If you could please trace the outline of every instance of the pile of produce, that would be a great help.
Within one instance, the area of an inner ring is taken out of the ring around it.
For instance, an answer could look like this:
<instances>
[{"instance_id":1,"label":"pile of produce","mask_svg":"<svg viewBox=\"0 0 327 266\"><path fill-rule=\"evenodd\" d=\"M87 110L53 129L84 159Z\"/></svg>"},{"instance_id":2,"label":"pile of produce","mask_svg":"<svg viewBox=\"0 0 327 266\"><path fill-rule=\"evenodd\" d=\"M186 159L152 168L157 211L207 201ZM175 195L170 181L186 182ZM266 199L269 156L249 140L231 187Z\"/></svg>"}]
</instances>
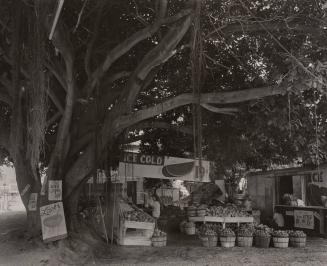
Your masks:
<instances>
[{"instance_id":1,"label":"pile of produce","mask_svg":"<svg viewBox=\"0 0 327 266\"><path fill-rule=\"evenodd\" d=\"M228 237L235 236L235 234L233 230L229 228L224 228L226 229L222 229L220 232L220 237Z\"/></svg>"},{"instance_id":2,"label":"pile of produce","mask_svg":"<svg viewBox=\"0 0 327 266\"><path fill-rule=\"evenodd\" d=\"M237 235L239 236L246 237L252 237L253 235L253 230L252 230L249 228L241 228L237 231Z\"/></svg>"},{"instance_id":3,"label":"pile of produce","mask_svg":"<svg viewBox=\"0 0 327 266\"><path fill-rule=\"evenodd\" d=\"M306 235L303 231L297 230L293 231L289 231L289 236L292 237L302 238L306 237Z\"/></svg>"},{"instance_id":4,"label":"pile of produce","mask_svg":"<svg viewBox=\"0 0 327 266\"><path fill-rule=\"evenodd\" d=\"M235 205L231 204L232 205L222 206L214 206L207 208L207 214L208 216L221 217L247 217L251 216L250 214L243 209Z\"/></svg>"},{"instance_id":5,"label":"pile of produce","mask_svg":"<svg viewBox=\"0 0 327 266\"><path fill-rule=\"evenodd\" d=\"M149 215L141 210L137 209L133 209L132 211L126 211L122 213L124 219L128 221L143 222L148 222L152 223L154 222L154 218Z\"/></svg>"},{"instance_id":6,"label":"pile of produce","mask_svg":"<svg viewBox=\"0 0 327 266\"><path fill-rule=\"evenodd\" d=\"M166 233L162 231L157 228L154 230L153 237L165 237L168 235Z\"/></svg>"},{"instance_id":7,"label":"pile of produce","mask_svg":"<svg viewBox=\"0 0 327 266\"><path fill-rule=\"evenodd\" d=\"M197 230L197 234L200 236L217 236L217 227L212 226L214 225L208 224L202 224Z\"/></svg>"},{"instance_id":8,"label":"pile of produce","mask_svg":"<svg viewBox=\"0 0 327 266\"><path fill-rule=\"evenodd\" d=\"M273 231L273 229L265 225L261 224L255 227L254 235L260 237L270 237L272 235Z\"/></svg>"},{"instance_id":9,"label":"pile of produce","mask_svg":"<svg viewBox=\"0 0 327 266\"><path fill-rule=\"evenodd\" d=\"M289 236L288 232L286 231L280 230L276 230L274 231L273 231L272 235L274 236L272 237L277 237L288 238Z\"/></svg>"}]
</instances>

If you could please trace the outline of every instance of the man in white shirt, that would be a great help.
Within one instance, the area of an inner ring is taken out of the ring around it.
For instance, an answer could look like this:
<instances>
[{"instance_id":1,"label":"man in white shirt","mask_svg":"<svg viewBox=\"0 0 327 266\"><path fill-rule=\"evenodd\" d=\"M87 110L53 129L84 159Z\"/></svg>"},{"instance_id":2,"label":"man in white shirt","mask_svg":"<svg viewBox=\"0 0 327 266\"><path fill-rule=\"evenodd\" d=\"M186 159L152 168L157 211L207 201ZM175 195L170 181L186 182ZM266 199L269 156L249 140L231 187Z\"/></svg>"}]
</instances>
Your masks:
<instances>
[{"instance_id":1,"label":"man in white shirt","mask_svg":"<svg viewBox=\"0 0 327 266\"><path fill-rule=\"evenodd\" d=\"M155 195L154 195L149 199L148 204L152 209L152 215L155 219L156 226L157 228L157 221L160 216L160 205L159 198Z\"/></svg>"}]
</instances>

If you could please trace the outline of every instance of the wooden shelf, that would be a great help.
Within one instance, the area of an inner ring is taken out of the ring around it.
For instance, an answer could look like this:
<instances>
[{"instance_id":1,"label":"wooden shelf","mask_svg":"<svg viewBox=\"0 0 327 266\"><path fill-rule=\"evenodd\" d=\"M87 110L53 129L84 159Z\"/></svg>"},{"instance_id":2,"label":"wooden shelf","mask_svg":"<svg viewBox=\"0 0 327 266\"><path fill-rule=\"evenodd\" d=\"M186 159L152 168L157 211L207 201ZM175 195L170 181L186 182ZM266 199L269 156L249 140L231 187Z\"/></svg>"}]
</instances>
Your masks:
<instances>
[{"instance_id":1,"label":"wooden shelf","mask_svg":"<svg viewBox=\"0 0 327 266\"><path fill-rule=\"evenodd\" d=\"M226 223L253 223L254 219L253 217L222 217L208 216L204 216L202 217L189 217L189 221L196 222L209 222Z\"/></svg>"},{"instance_id":2,"label":"wooden shelf","mask_svg":"<svg viewBox=\"0 0 327 266\"><path fill-rule=\"evenodd\" d=\"M146 222L142 222L130 221L126 220L121 224L126 228L130 228L150 230L154 230L155 225L154 223Z\"/></svg>"}]
</instances>

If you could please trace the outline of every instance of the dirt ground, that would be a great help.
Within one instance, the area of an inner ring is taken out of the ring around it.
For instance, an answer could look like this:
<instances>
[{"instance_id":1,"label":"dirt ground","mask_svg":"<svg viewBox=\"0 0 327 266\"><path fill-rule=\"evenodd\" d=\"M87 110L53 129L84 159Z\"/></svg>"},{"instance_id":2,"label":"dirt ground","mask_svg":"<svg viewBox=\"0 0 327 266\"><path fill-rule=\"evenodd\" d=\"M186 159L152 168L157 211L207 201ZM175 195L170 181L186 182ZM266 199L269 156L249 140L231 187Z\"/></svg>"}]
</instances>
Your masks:
<instances>
[{"instance_id":1,"label":"dirt ground","mask_svg":"<svg viewBox=\"0 0 327 266\"><path fill-rule=\"evenodd\" d=\"M181 265L228 265L232 266L243 265L261 266L266 265L272 266L279 265L290 265L294 266L307 265L317 266L322 265L327 265L327 239L317 238L309 238L307 248L293 248L281 249L271 248L267 249L249 248L239 248L225 249L220 247L210 248L201 247L195 237L191 236L187 237L175 234L168 237L168 246L163 248L143 247L134 247L102 246L97 248L95 256L86 263L86 265L170 265L178 266ZM0 265L65 265L55 260L59 249L54 245L45 245L40 241L29 239L24 232L26 217L23 211L0 212ZM76 260L76 265L80 265Z\"/></svg>"}]
</instances>

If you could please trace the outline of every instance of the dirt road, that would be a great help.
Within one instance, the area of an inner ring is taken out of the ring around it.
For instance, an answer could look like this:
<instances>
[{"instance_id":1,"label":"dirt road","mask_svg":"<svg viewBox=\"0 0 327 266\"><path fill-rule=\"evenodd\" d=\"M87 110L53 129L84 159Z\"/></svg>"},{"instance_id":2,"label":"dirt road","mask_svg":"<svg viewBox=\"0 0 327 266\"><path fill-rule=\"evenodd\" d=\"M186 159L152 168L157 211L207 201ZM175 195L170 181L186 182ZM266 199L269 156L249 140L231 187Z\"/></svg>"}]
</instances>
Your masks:
<instances>
[{"instance_id":1,"label":"dirt road","mask_svg":"<svg viewBox=\"0 0 327 266\"><path fill-rule=\"evenodd\" d=\"M170 265L178 266L181 265L211 265L234 266L240 265L255 266L285 266L289 265L294 266L310 265L314 266L327 265L327 240L319 238L309 239L307 247L302 249L291 248L285 249L268 248L270 249L244 248L240 248L224 249L220 247L210 248L201 247L195 237L182 238L175 236L168 239L168 246L163 248L143 247L132 247L104 246L97 248L96 255L87 265ZM7 212L5 213L0 213L0 265L62 265L55 260L56 248L43 245L41 241L37 241L27 238L24 230L26 219L24 212ZM77 263L73 265L81 265Z\"/></svg>"}]
</instances>

